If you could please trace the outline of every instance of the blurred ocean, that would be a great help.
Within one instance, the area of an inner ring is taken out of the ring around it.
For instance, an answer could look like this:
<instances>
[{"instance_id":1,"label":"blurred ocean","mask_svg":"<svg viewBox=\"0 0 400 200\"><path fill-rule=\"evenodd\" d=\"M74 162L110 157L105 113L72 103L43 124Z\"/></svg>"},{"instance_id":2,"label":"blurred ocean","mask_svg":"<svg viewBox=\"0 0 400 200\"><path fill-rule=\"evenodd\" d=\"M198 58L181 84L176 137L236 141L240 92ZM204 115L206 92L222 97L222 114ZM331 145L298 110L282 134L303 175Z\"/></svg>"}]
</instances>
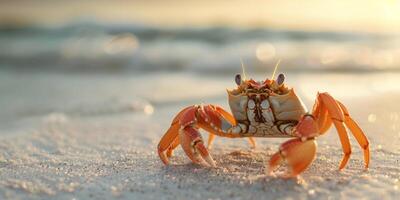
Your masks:
<instances>
[{"instance_id":1,"label":"blurred ocean","mask_svg":"<svg viewBox=\"0 0 400 200\"><path fill-rule=\"evenodd\" d=\"M398 71L400 63L400 37L396 35L373 33L328 32L315 32L282 30L258 28L251 29L222 27L185 28L173 27L165 28L155 27L139 24L103 24L88 22L81 22L58 26L36 26L20 27L6 26L0 27L0 68L16 70L20 69L36 71L40 70L53 71L100 72L169 71L183 71L207 73L232 73L240 70L240 59L242 58L249 71L271 71L278 58L282 60L281 69L285 71L348 71L359 72L382 71Z\"/></svg>"}]
</instances>

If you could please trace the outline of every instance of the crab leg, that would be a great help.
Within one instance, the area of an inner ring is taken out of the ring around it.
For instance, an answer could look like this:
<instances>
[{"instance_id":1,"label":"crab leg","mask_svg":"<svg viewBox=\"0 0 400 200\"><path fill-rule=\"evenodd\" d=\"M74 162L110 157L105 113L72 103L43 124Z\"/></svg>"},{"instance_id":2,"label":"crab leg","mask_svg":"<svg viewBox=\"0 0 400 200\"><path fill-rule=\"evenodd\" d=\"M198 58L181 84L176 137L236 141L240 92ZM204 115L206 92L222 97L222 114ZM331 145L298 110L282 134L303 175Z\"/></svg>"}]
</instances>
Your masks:
<instances>
[{"instance_id":1,"label":"crab leg","mask_svg":"<svg viewBox=\"0 0 400 200\"><path fill-rule=\"evenodd\" d=\"M256 142L254 138L253 137L249 137L248 139L250 144L251 144L251 148L255 149L256 147Z\"/></svg>"},{"instance_id":2,"label":"crab leg","mask_svg":"<svg viewBox=\"0 0 400 200\"><path fill-rule=\"evenodd\" d=\"M344 126L344 113L335 99L327 93L320 93L322 94L318 94L318 98L327 109L330 116L337 130L343 150L344 155L339 167L339 169L343 169L346 165L350 157L351 153L351 147L347 132L345 127Z\"/></svg>"},{"instance_id":3,"label":"crab leg","mask_svg":"<svg viewBox=\"0 0 400 200\"><path fill-rule=\"evenodd\" d=\"M211 133L210 132L208 139L207 148L210 149L211 149L213 140L215 139L215 135Z\"/></svg>"},{"instance_id":4,"label":"crab leg","mask_svg":"<svg viewBox=\"0 0 400 200\"><path fill-rule=\"evenodd\" d=\"M319 101L317 97L317 101L315 103L313 110L312 115L316 118L319 129L320 134L322 134L326 132L330 127L332 125L332 121L329 116L328 110L323 106L322 102Z\"/></svg>"},{"instance_id":5,"label":"crab leg","mask_svg":"<svg viewBox=\"0 0 400 200\"><path fill-rule=\"evenodd\" d=\"M339 169L343 169L347 163L350 157L351 153L351 149L350 142L348 137L347 132L343 124L343 122L337 121L333 121L334 124L336 128L337 129L341 144L342 144L343 152L344 154L342 160L340 164Z\"/></svg>"},{"instance_id":6,"label":"crab leg","mask_svg":"<svg viewBox=\"0 0 400 200\"><path fill-rule=\"evenodd\" d=\"M203 106L200 110L199 115L203 117L202 118L204 121L200 123L200 127L201 127L209 132L210 132L209 138L208 139L208 143L207 147L210 149L212 145L212 143L216 135L233 138L234 137L240 137L236 134L229 133L232 127L237 125L236 121L231 114L230 114L220 107L219 106L215 106L207 105L208 106ZM255 138L250 137L248 138L250 145L251 143L252 148L256 148L256 143L254 139Z\"/></svg>"},{"instance_id":7,"label":"crab leg","mask_svg":"<svg viewBox=\"0 0 400 200\"><path fill-rule=\"evenodd\" d=\"M355 121L351 118L347 109L341 102L337 101L337 102L343 111L344 113L345 119L345 123L346 125L350 130L353 135L356 139L362 149L363 149L364 155L365 168L368 168L369 164L370 157L369 152L369 143L367 138L360 127L358 125Z\"/></svg>"},{"instance_id":8,"label":"crab leg","mask_svg":"<svg viewBox=\"0 0 400 200\"><path fill-rule=\"evenodd\" d=\"M240 135L236 134L235 134L230 131L232 127L236 125L236 121L234 121L233 116L228 113L221 108L217 106L211 105L207 105L203 106L200 106L198 110L198 121L197 125L201 128L207 131L212 134L224 137L234 138L241 137Z\"/></svg>"}]
</instances>

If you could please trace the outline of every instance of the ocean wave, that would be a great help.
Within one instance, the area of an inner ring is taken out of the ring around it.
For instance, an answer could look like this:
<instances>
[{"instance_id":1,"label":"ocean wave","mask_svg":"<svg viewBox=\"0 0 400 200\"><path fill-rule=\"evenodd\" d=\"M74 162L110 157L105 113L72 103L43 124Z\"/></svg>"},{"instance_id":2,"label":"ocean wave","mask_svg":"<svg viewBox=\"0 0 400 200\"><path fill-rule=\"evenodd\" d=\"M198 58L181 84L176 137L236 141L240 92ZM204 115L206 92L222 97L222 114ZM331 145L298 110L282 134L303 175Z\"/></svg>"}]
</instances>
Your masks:
<instances>
[{"instance_id":1,"label":"ocean wave","mask_svg":"<svg viewBox=\"0 0 400 200\"><path fill-rule=\"evenodd\" d=\"M228 27L198 27L174 28L156 27L137 24L125 25L105 25L93 23L75 23L57 27L0 27L0 68L39 70L62 70L84 72L111 72L176 70L183 71L221 73L240 70L240 58L247 65L250 71L267 71L271 69L278 59L282 59L281 68L288 71L362 71L397 70L400 65L400 38L396 35L390 35L342 32L321 32L299 31L264 29L243 29Z\"/></svg>"}]
</instances>

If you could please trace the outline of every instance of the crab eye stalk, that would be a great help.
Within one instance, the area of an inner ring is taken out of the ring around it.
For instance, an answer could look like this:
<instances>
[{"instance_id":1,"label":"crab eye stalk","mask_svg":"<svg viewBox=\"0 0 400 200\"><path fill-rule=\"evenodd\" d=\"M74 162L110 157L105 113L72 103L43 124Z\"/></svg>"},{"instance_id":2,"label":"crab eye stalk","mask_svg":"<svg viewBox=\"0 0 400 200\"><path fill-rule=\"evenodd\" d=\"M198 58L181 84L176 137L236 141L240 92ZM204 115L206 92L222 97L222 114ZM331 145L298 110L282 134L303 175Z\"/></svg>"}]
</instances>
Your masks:
<instances>
[{"instance_id":1,"label":"crab eye stalk","mask_svg":"<svg viewBox=\"0 0 400 200\"><path fill-rule=\"evenodd\" d=\"M276 81L278 85L282 85L283 84L285 79L285 75L283 74L279 74Z\"/></svg>"},{"instance_id":2,"label":"crab eye stalk","mask_svg":"<svg viewBox=\"0 0 400 200\"><path fill-rule=\"evenodd\" d=\"M240 73L239 75L238 73L235 77L235 81L237 85L240 85L242 81Z\"/></svg>"}]
</instances>

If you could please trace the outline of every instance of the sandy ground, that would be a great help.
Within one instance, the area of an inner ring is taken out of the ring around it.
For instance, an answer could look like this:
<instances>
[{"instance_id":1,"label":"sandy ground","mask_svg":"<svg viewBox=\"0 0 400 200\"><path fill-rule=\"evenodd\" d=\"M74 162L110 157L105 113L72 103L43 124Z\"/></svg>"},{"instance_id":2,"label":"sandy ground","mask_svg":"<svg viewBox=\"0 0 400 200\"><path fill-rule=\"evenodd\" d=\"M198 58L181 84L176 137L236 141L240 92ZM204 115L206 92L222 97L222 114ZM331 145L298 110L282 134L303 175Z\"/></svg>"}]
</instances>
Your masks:
<instances>
[{"instance_id":1,"label":"sandy ground","mask_svg":"<svg viewBox=\"0 0 400 200\"><path fill-rule=\"evenodd\" d=\"M342 154L339 141L333 129L318 139L319 146L317 158L308 170L296 179L285 180L265 175L265 163L285 139L257 139L257 149L251 149L246 139L217 139L211 152L219 167L213 169L191 164L179 147L175 153L171 166L163 166L156 152L156 145L169 124L172 117L180 108L199 99L188 92L189 100L175 103L172 97L162 105L160 96L152 98L154 113L150 115L145 112L101 112L89 117L65 111L49 113L31 122L26 122L23 129L3 128L0 140L0 198L5 199L191 199L351 199L357 198L368 199L394 199L400 195L400 134L398 125L400 93L393 91L371 92L379 95L364 94L360 97L349 96L340 98L349 108L354 117L364 129L371 142L371 164L368 170L363 169L362 153L352 137L353 154L345 170L337 171ZM212 103L220 103L226 107L226 102L222 95L212 99L212 91L209 95ZM329 79L324 85L338 94L341 86L330 85ZM188 80L187 88L201 78ZM309 87L303 85L301 93L305 94ZM307 105L311 104L312 100L305 95ZM386 81L399 78L391 75ZM358 96L357 90L359 86L355 85L353 89ZM295 81L301 81L306 78L297 77ZM223 91L226 82L219 85ZM371 80L367 76L358 80ZM87 85L80 90L86 91ZM342 77L345 82L349 77Z\"/></svg>"}]
</instances>

